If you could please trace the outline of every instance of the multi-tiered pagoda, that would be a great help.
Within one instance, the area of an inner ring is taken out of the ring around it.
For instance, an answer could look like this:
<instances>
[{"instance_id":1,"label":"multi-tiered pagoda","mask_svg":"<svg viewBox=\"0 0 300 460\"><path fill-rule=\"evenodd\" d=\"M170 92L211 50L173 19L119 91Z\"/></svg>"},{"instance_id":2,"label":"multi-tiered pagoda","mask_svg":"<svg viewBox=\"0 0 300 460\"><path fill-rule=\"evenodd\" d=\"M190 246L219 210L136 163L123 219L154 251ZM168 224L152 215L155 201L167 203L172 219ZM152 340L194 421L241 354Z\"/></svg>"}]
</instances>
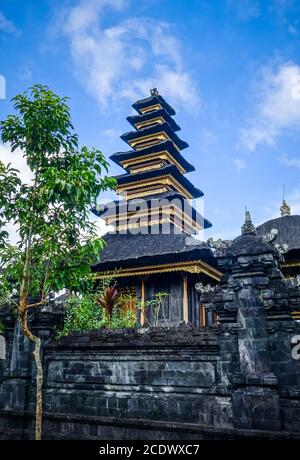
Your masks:
<instances>
[{"instance_id":1,"label":"multi-tiered pagoda","mask_svg":"<svg viewBox=\"0 0 300 460\"><path fill-rule=\"evenodd\" d=\"M192 235L210 226L210 222L201 216L191 204L191 200L201 197L203 193L186 178L185 174L195 170L180 152L189 146L176 134L180 129L173 118L175 111L154 88L150 97L137 101L132 105L138 114L126 118L135 130L123 134L121 138L130 146L131 150L113 154L110 158L127 172L116 177L117 183L117 192L123 199L112 202L104 207L98 207L94 212L103 218L108 225L113 225L115 230L105 235L107 245L101 253L101 260L94 268L99 278L113 274L121 288L127 288L143 301L150 299L158 292L167 292L164 310L160 312L160 324L174 325L182 321L190 321L199 325L205 320L194 285L200 282L204 284L218 280L221 275L217 269L211 250L206 244L196 239ZM147 318L148 322L153 320L151 310Z\"/></svg>"}]
</instances>

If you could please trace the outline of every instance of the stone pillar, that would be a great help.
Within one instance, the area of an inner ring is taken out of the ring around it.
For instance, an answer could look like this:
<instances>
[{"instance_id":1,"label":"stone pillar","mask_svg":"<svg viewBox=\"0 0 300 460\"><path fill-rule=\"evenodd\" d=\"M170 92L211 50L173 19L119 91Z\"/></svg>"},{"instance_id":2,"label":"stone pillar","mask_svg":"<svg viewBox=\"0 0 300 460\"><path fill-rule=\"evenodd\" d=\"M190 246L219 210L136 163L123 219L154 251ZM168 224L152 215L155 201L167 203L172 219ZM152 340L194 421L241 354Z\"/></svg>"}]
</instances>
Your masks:
<instances>
[{"instance_id":1,"label":"stone pillar","mask_svg":"<svg viewBox=\"0 0 300 460\"><path fill-rule=\"evenodd\" d=\"M11 411L21 411L28 410L31 389L35 384L35 367L32 354L34 346L24 334L22 330L18 319L14 317L10 326L11 330L10 335L9 352L6 358L5 369L2 380L0 377L0 409ZM29 319L29 326L33 333L41 338L43 344L52 336L54 327L59 324L62 315L58 312L52 312L51 307L47 306L42 310L38 310L31 313Z\"/></svg>"},{"instance_id":2,"label":"stone pillar","mask_svg":"<svg viewBox=\"0 0 300 460\"><path fill-rule=\"evenodd\" d=\"M241 376L239 384L241 385L237 390L233 392L232 398L234 419L234 425L240 428L270 430L281 430L279 395L277 391L277 378L271 371L271 363L265 310L261 301L258 296L257 289L252 285L256 279L246 279L239 281L242 285L241 289L236 293L238 345Z\"/></svg>"},{"instance_id":3,"label":"stone pillar","mask_svg":"<svg viewBox=\"0 0 300 460\"><path fill-rule=\"evenodd\" d=\"M273 382L276 384L276 377L270 375L271 367L269 345L269 337L267 331L267 327L265 309L261 301L258 296L257 288L251 284L256 280L248 278L239 281L242 285L241 289L236 294L237 313L238 341L241 372L247 382L251 383L263 383L264 381L268 384Z\"/></svg>"},{"instance_id":4,"label":"stone pillar","mask_svg":"<svg viewBox=\"0 0 300 460\"><path fill-rule=\"evenodd\" d=\"M233 380L236 389L232 393L233 424L238 428L270 430L281 430L280 407L280 401L277 386L277 378L271 371L271 360L266 308L263 301L263 293L269 290L274 278L274 273L278 268L279 255L272 245L257 236L248 211L246 211L245 222L242 228L242 234L233 241L226 252L220 260L220 266L225 275L216 297L216 307L221 323L236 326L239 370Z\"/></svg>"},{"instance_id":5,"label":"stone pillar","mask_svg":"<svg viewBox=\"0 0 300 460\"><path fill-rule=\"evenodd\" d=\"M29 341L23 334L18 320L16 318L15 323L10 356L10 360L7 366L9 373L2 383L0 389L0 408L7 410L26 410L26 401L27 387L30 383L31 369L31 362L30 349L31 349Z\"/></svg>"}]
</instances>

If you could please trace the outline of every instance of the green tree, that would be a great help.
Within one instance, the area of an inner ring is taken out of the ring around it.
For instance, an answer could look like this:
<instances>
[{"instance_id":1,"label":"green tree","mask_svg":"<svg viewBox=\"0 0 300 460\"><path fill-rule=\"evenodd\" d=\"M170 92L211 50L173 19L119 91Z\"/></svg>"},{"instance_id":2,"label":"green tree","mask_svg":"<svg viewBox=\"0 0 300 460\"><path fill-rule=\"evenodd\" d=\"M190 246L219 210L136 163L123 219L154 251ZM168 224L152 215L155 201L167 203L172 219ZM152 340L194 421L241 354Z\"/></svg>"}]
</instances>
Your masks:
<instances>
[{"instance_id":1,"label":"green tree","mask_svg":"<svg viewBox=\"0 0 300 460\"><path fill-rule=\"evenodd\" d=\"M13 99L15 114L0 122L2 142L10 144L11 151L21 151L32 173L32 180L28 183L22 183L18 176L18 172L9 166L0 165L0 231L7 222L12 222L17 225L19 233L19 242L14 250L7 242L7 235L4 230L0 233L1 283L5 290L12 281L18 290L17 303L18 318L23 332L35 345L33 353L37 370L36 391L36 439L41 439L42 413L42 394L43 372L40 354L41 340L30 331L27 319L28 310L43 306L47 301L50 291L56 292L64 287L73 292L83 290L90 281L90 267L97 259L104 243L98 236L95 224L90 221L90 211L101 191L114 188L115 180L104 175L108 170L108 164L100 150L84 148L79 148L78 137L74 131L66 98L61 98L55 94L46 86L36 85ZM13 258L9 257L9 251L13 251ZM39 300L33 301L33 296Z\"/></svg>"}]
</instances>

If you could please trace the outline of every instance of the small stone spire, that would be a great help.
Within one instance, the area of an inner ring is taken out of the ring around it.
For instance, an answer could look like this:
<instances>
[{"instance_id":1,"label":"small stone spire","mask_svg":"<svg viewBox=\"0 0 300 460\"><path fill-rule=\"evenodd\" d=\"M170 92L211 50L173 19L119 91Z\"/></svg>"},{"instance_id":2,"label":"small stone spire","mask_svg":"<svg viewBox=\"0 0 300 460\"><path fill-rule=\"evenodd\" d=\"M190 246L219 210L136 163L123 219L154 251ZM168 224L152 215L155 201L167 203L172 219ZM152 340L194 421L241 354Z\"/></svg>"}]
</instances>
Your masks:
<instances>
[{"instance_id":1,"label":"small stone spire","mask_svg":"<svg viewBox=\"0 0 300 460\"><path fill-rule=\"evenodd\" d=\"M282 206L280 208L282 218L284 216L290 216L291 214L291 210L290 206L286 203L285 199L283 199Z\"/></svg>"},{"instance_id":2,"label":"small stone spire","mask_svg":"<svg viewBox=\"0 0 300 460\"><path fill-rule=\"evenodd\" d=\"M250 212L245 207L245 221L242 227L241 228L242 235L251 234L256 235L256 230L252 222Z\"/></svg>"},{"instance_id":3,"label":"small stone spire","mask_svg":"<svg viewBox=\"0 0 300 460\"><path fill-rule=\"evenodd\" d=\"M149 90L151 91L150 92L151 96L158 96L159 94L158 90L156 89L158 88L153 88Z\"/></svg>"}]
</instances>

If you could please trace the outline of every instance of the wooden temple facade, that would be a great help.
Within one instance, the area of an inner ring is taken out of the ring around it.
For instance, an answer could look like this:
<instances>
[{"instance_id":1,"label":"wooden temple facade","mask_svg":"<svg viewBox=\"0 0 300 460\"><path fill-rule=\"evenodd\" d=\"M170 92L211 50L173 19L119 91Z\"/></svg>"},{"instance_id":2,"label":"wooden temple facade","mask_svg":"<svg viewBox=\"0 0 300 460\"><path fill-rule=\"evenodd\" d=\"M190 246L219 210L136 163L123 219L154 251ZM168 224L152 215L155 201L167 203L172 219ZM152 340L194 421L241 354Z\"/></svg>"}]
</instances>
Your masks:
<instances>
[{"instance_id":1,"label":"wooden temple facade","mask_svg":"<svg viewBox=\"0 0 300 460\"><path fill-rule=\"evenodd\" d=\"M123 198L93 210L95 214L102 217L108 225L113 225L115 230L104 235L107 244L101 254L99 263L93 267L97 279L112 275L116 280L119 288L129 290L137 296L143 303L151 299L160 291L168 294L159 313L159 325L174 326L181 322L191 322L197 325L205 324L205 313L195 288L196 283L214 284L220 280L221 275L210 247L193 236L201 230L211 226L210 222L197 212L191 201L204 195L202 191L197 188L184 176L195 169L180 152L189 146L176 134L180 129L173 118L175 111L154 88L149 97L132 104L138 115L126 117L134 129L120 136L130 147L129 151L115 153L110 158L125 170L124 174L117 176L117 193ZM153 311L146 310L146 318L138 312L141 324L153 324Z\"/></svg>"}]
</instances>

